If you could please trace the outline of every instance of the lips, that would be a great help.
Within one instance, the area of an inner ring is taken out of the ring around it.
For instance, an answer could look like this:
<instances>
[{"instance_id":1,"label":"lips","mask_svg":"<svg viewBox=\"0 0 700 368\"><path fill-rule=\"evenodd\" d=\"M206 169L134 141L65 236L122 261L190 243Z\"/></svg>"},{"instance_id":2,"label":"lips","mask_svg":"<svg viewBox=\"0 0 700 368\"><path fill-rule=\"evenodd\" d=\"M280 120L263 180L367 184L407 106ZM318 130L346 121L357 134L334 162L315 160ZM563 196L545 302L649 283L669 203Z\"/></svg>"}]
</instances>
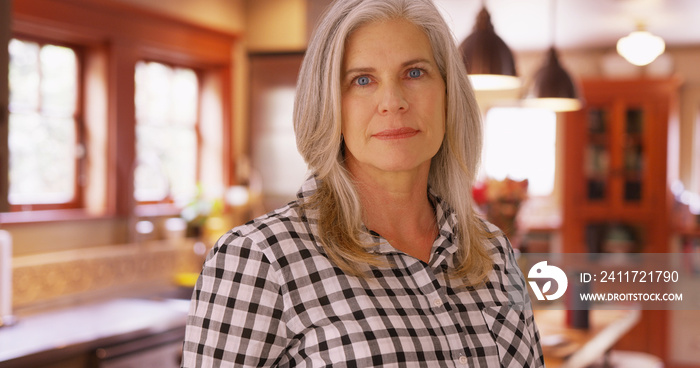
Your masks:
<instances>
[{"instance_id":1,"label":"lips","mask_svg":"<svg viewBox=\"0 0 700 368\"><path fill-rule=\"evenodd\" d=\"M409 138L415 136L420 131L412 128L404 127L405 128L391 129L387 129L373 135L373 137L382 140L391 140Z\"/></svg>"}]
</instances>

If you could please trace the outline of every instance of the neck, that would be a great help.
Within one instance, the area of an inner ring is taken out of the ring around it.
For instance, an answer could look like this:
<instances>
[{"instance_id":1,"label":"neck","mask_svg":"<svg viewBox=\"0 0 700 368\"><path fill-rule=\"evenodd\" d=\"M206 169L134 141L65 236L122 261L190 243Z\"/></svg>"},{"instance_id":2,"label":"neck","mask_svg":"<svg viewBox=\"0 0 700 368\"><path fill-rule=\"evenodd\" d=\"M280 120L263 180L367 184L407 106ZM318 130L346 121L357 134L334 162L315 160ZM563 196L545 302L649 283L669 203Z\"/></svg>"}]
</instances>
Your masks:
<instances>
[{"instance_id":1,"label":"neck","mask_svg":"<svg viewBox=\"0 0 700 368\"><path fill-rule=\"evenodd\" d=\"M349 163L348 168L354 179L363 209L363 220L367 228L377 232L390 242L394 247L423 261L428 262L433 241L437 235L437 229L434 210L428 198L427 194L429 163L412 172L393 172L377 174Z\"/></svg>"},{"instance_id":2,"label":"neck","mask_svg":"<svg viewBox=\"0 0 700 368\"><path fill-rule=\"evenodd\" d=\"M348 169L354 179L362 204L365 209L367 220L371 220L378 215L385 213L401 213L401 211L412 210L405 213L399 221L406 221L406 219L419 214L419 210L432 209L427 196L429 162L414 170L397 172L385 172L359 165L354 160L348 160Z\"/></svg>"}]
</instances>

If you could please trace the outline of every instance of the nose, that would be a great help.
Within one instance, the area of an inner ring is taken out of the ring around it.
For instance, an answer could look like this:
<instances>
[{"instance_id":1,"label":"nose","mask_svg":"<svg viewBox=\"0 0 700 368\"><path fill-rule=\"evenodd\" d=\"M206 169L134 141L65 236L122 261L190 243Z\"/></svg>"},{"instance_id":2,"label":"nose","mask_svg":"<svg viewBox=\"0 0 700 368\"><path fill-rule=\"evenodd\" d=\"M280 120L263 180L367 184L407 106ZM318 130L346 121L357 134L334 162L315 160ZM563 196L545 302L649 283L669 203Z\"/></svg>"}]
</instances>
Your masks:
<instances>
[{"instance_id":1,"label":"nose","mask_svg":"<svg viewBox=\"0 0 700 368\"><path fill-rule=\"evenodd\" d=\"M392 83L385 83L380 90L380 99L378 107L380 114L386 114L407 111L409 106L403 91L399 83L390 82Z\"/></svg>"}]
</instances>

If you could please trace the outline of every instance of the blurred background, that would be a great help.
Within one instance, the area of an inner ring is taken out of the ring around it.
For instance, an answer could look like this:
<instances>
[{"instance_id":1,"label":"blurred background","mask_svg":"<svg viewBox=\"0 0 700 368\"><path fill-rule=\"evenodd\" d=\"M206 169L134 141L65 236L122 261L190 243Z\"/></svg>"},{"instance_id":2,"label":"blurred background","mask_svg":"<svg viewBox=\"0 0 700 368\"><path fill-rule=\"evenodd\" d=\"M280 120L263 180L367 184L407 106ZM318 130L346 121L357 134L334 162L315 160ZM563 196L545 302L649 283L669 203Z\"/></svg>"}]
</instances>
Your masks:
<instances>
[{"instance_id":1,"label":"blurred background","mask_svg":"<svg viewBox=\"0 0 700 368\"><path fill-rule=\"evenodd\" d=\"M0 5L0 88L0 367L38 367L177 366L188 299L206 253L226 230L291 201L308 171L296 148L291 118L296 78L313 26L330 0L4 0ZM483 162L473 194L484 215L505 230L519 253L684 253L697 279L700 275L700 47L700 1L687 0L434 0L450 27L472 77L486 132ZM549 366L583 367L606 362L616 366L700 368L700 304L692 310L590 313L575 318L567 311L537 313ZM694 280L688 292L697 293L700 283ZM55 331L37 340L36 331ZM584 325L571 322L584 317Z\"/></svg>"}]
</instances>

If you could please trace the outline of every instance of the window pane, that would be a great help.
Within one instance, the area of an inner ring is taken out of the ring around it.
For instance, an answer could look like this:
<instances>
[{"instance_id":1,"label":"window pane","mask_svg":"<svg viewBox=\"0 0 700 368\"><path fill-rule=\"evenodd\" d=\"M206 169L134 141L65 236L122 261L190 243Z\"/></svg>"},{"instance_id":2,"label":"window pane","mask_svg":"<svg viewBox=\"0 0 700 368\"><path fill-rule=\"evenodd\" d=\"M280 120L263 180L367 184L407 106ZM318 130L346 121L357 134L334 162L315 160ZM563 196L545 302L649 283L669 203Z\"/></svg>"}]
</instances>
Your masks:
<instances>
[{"instance_id":1,"label":"window pane","mask_svg":"<svg viewBox=\"0 0 700 368\"><path fill-rule=\"evenodd\" d=\"M137 142L136 146L138 163L135 173L135 198L139 201L162 201L169 198L178 201L186 201L196 193L197 175L197 132L196 127L198 107L198 82L195 72L189 69L173 68L166 65L152 62L139 62L136 68L136 90L135 97L137 122L136 135Z\"/></svg>"},{"instance_id":2,"label":"window pane","mask_svg":"<svg viewBox=\"0 0 700 368\"><path fill-rule=\"evenodd\" d=\"M171 129L169 137L170 144L165 153L166 157L165 163L168 175L171 179L171 184L172 192L177 195L185 196L196 193L197 163L197 143L196 136L191 129Z\"/></svg>"},{"instance_id":3,"label":"window pane","mask_svg":"<svg viewBox=\"0 0 700 368\"><path fill-rule=\"evenodd\" d=\"M9 190L9 200L11 204L45 204L66 203L74 200L77 174L76 156L77 138L76 123L74 119L77 91L77 65L75 53L72 49L50 45L40 46L36 43L22 41L14 39L10 43L10 105L8 142L10 155Z\"/></svg>"},{"instance_id":4,"label":"window pane","mask_svg":"<svg viewBox=\"0 0 700 368\"><path fill-rule=\"evenodd\" d=\"M48 118L35 114L10 114L9 137L10 161L10 187L9 199L12 204L66 203L73 199L74 195L75 165L75 132L73 128L73 120L68 118Z\"/></svg>"},{"instance_id":5,"label":"window pane","mask_svg":"<svg viewBox=\"0 0 700 368\"><path fill-rule=\"evenodd\" d=\"M39 103L39 95L38 93L40 80L39 65L39 45L35 43L21 41L16 39L12 39L9 44L9 53L10 57L9 70L10 106L10 111L34 111L38 109Z\"/></svg>"},{"instance_id":6,"label":"window pane","mask_svg":"<svg viewBox=\"0 0 700 368\"><path fill-rule=\"evenodd\" d=\"M76 60L74 52L69 48L50 45L43 46L40 53L42 78L41 89L41 105L43 111L48 115L72 116L75 110L77 88L76 90L77 75Z\"/></svg>"},{"instance_id":7,"label":"window pane","mask_svg":"<svg viewBox=\"0 0 700 368\"><path fill-rule=\"evenodd\" d=\"M193 71L188 69L176 69L172 79L173 84L171 89L173 105L172 116L174 124L192 127L196 123L197 109L197 91L198 93L197 76Z\"/></svg>"},{"instance_id":8,"label":"window pane","mask_svg":"<svg viewBox=\"0 0 700 368\"><path fill-rule=\"evenodd\" d=\"M170 115L169 113L170 103L169 94L172 88L170 82L172 72L170 68L162 64L156 63L141 63L136 64L136 87L135 96L137 123L144 124L147 120L149 125L161 125L165 124Z\"/></svg>"},{"instance_id":9,"label":"window pane","mask_svg":"<svg viewBox=\"0 0 700 368\"><path fill-rule=\"evenodd\" d=\"M169 189L169 179L165 169L165 165L163 161L164 155L164 151L163 147L167 138L163 136L164 130L160 127L149 126L144 124L138 124L136 130L136 134L138 163L135 172L135 198L140 201L155 200L162 200L168 195Z\"/></svg>"}]
</instances>

